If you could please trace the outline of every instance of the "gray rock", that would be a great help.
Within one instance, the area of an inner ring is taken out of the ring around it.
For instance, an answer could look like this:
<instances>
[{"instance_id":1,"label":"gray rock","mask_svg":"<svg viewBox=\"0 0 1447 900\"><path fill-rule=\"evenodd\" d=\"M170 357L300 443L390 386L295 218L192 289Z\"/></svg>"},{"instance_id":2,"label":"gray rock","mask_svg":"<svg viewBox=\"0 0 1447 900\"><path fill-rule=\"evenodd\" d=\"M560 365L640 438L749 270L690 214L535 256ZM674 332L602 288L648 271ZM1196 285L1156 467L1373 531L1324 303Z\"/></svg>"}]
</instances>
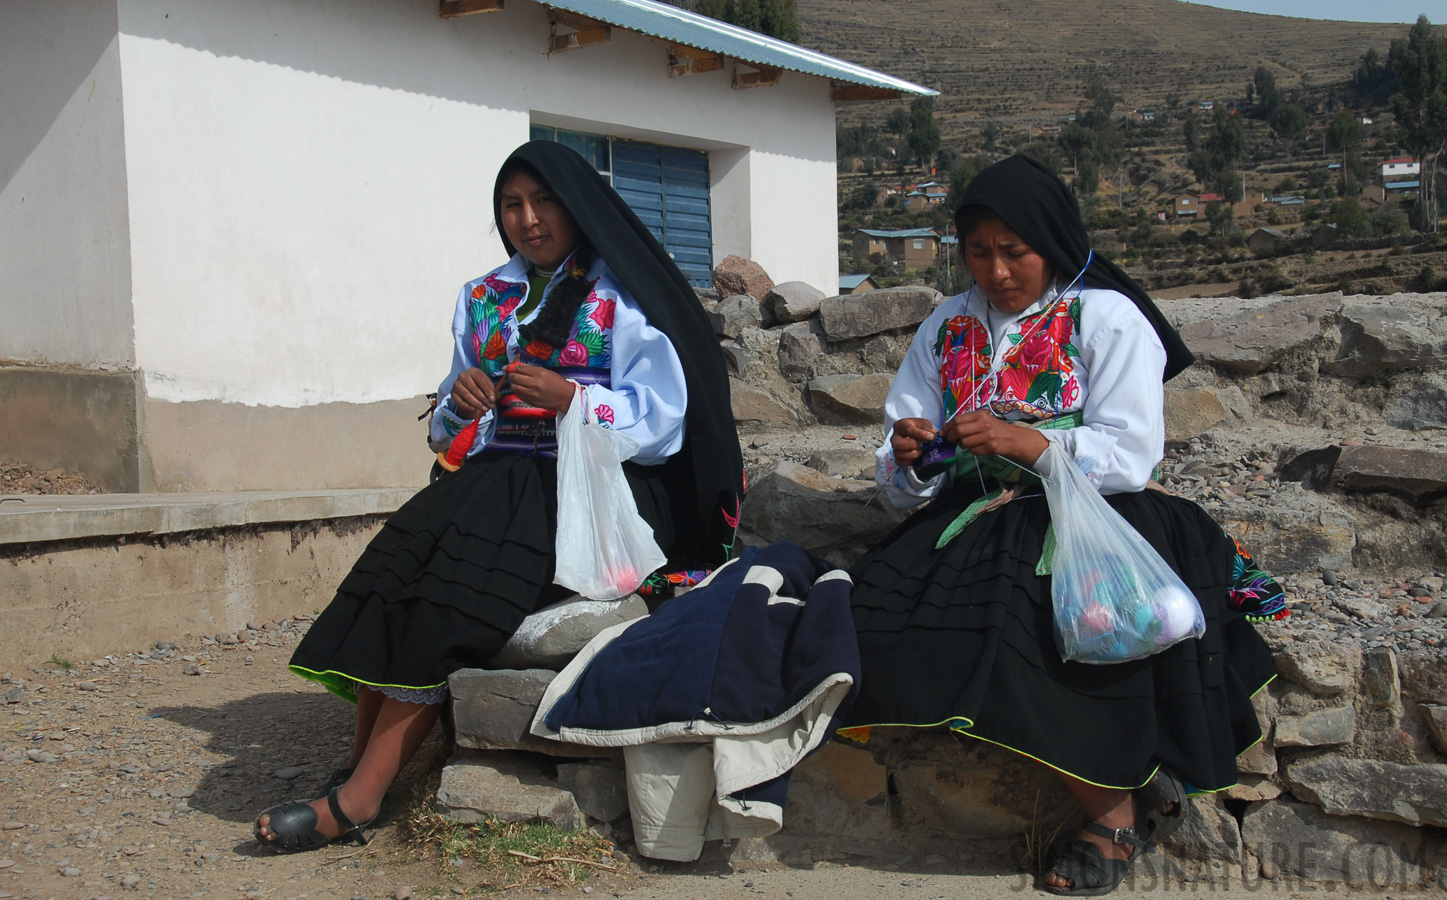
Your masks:
<instances>
[{"instance_id":1,"label":"gray rock","mask_svg":"<svg viewBox=\"0 0 1447 900\"><path fill-rule=\"evenodd\" d=\"M1315 711L1297 716L1282 715L1277 718L1274 727L1274 745L1279 748L1329 746L1349 743L1354 739L1356 731L1356 715L1354 707L1348 706Z\"/></svg>"},{"instance_id":2,"label":"gray rock","mask_svg":"<svg viewBox=\"0 0 1447 900\"><path fill-rule=\"evenodd\" d=\"M923 321L941 300L943 296L932 288L913 286L877 290L855 295L844 295L825 299L820 306L820 316L826 336L831 342L865 337L898 329L913 328Z\"/></svg>"},{"instance_id":3,"label":"gray rock","mask_svg":"<svg viewBox=\"0 0 1447 900\"><path fill-rule=\"evenodd\" d=\"M1444 663L1444 656L1440 648L1431 648L1420 646L1402 648L1397 655L1403 697L1413 701L1447 707L1447 667Z\"/></svg>"},{"instance_id":4,"label":"gray rock","mask_svg":"<svg viewBox=\"0 0 1447 900\"><path fill-rule=\"evenodd\" d=\"M1420 708L1434 744L1440 753L1447 754L1447 707L1423 704Z\"/></svg>"},{"instance_id":5,"label":"gray rock","mask_svg":"<svg viewBox=\"0 0 1447 900\"><path fill-rule=\"evenodd\" d=\"M1368 700L1375 706L1382 709L1400 710L1401 702L1400 675L1395 652L1391 647L1371 648L1365 652L1361 679L1364 693Z\"/></svg>"},{"instance_id":6,"label":"gray rock","mask_svg":"<svg viewBox=\"0 0 1447 900\"><path fill-rule=\"evenodd\" d=\"M1335 466L1342 453L1342 446L1332 446L1316 449L1286 448L1278 457L1277 472L1281 481L1301 482L1309 490L1322 491L1329 487ZM1324 583L1335 584L1335 575L1332 582L1325 582L1325 573L1323 573Z\"/></svg>"},{"instance_id":7,"label":"gray rock","mask_svg":"<svg viewBox=\"0 0 1447 900\"><path fill-rule=\"evenodd\" d=\"M735 378L730 378L731 406L736 424L741 429L756 429L798 426L799 422L796 414L768 392Z\"/></svg>"},{"instance_id":8,"label":"gray rock","mask_svg":"<svg viewBox=\"0 0 1447 900\"><path fill-rule=\"evenodd\" d=\"M840 448L816 451L805 463L807 467L834 477L873 479L876 465L874 453L864 449L850 449Z\"/></svg>"},{"instance_id":9,"label":"gray rock","mask_svg":"<svg viewBox=\"0 0 1447 900\"><path fill-rule=\"evenodd\" d=\"M803 282L791 281L777 285L763 297L762 303L778 323L784 324L801 322L816 315L825 296L823 292Z\"/></svg>"},{"instance_id":10,"label":"gray rock","mask_svg":"<svg viewBox=\"0 0 1447 900\"><path fill-rule=\"evenodd\" d=\"M1247 850L1259 861L1263 876L1302 878L1315 881L1342 881L1355 885L1366 883L1380 886L1420 884L1422 873L1421 867L1423 838L1419 831L1404 826L1352 817L1327 815L1316 807L1284 797L1270 802L1252 804L1242 820L1242 837Z\"/></svg>"},{"instance_id":11,"label":"gray rock","mask_svg":"<svg viewBox=\"0 0 1447 900\"><path fill-rule=\"evenodd\" d=\"M809 402L820 422L827 424L861 424L884 423L884 403L893 380L891 376L883 374L870 374L862 376L826 376L812 380L808 385Z\"/></svg>"},{"instance_id":12,"label":"gray rock","mask_svg":"<svg viewBox=\"0 0 1447 900\"><path fill-rule=\"evenodd\" d=\"M1282 789L1275 779L1264 776L1245 774L1241 774L1236 785L1222 792L1227 798L1249 802L1256 802L1274 799L1282 794Z\"/></svg>"},{"instance_id":13,"label":"gray rock","mask_svg":"<svg viewBox=\"0 0 1447 900\"><path fill-rule=\"evenodd\" d=\"M1406 765L1375 760L1364 760L1327 756L1292 763L1286 768L1284 779L1295 796L1307 800L1336 815L1355 815L1419 826L1447 827L1447 765L1435 764Z\"/></svg>"},{"instance_id":14,"label":"gray rock","mask_svg":"<svg viewBox=\"0 0 1447 900\"><path fill-rule=\"evenodd\" d=\"M1188 802L1186 817L1179 830L1163 843L1175 856L1202 861L1217 860L1238 865L1242 859L1242 842L1238 821L1225 809L1221 798L1209 795Z\"/></svg>"},{"instance_id":15,"label":"gray rock","mask_svg":"<svg viewBox=\"0 0 1447 900\"><path fill-rule=\"evenodd\" d=\"M713 275L714 287L722 297L740 294L746 294L756 297L763 297L776 286L763 268L753 261L730 254L714 268Z\"/></svg>"},{"instance_id":16,"label":"gray rock","mask_svg":"<svg viewBox=\"0 0 1447 900\"><path fill-rule=\"evenodd\" d=\"M17 704L25 702L27 694L24 688L17 685L9 688L0 696L0 700L7 704Z\"/></svg>"},{"instance_id":17,"label":"gray rock","mask_svg":"<svg viewBox=\"0 0 1447 900\"><path fill-rule=\"evenodd\" d=\"M1266 571L1279 575L1288 573L1314 571L1320 566L1344 568L1352 564L1352 552L1357 542L1355 526L1351 518L1326 509L1303 509L1277 503L1266 506L1246 505L1228 506L1215 515L1222 527L1249 548L1255 560Z\"/></svg>"},{"instance_id":18,"label":"gray rock","mask_svg":"<svg viewBox=\"0 0 1447 900\"><path fill-rule=\"evenodd\" d=\"M1243 773L1265 776L1273 775L1277 772L1278 764L1271 733L1267 728L1262 740L1237 757L1238 770Z\"/></svg>"},{"instance_id":19,"label":"gray rock","mask_svg":"<svg viewBox=\"0 0 1447 900\"><path fill-rule=\"evenodd\" d=\"M757 300L749 295L730 295L706 312L717 334L722 337L738 340L747 328L760 328L763 323L763 312Z\"/></svg>"},{"instance_id":20,"label":"gray rock","mask_svg":"<svg viewBox=\"0 0 1447 900\"><path fill-rule=\"evenodd\" d=\"M304 767L296 766L288 766L277 769L272 773L275 778L286 781L290 781L295 779L302 775L307 771Z\"/></svg>"},{"instance_id":21,"label":"gray rock","mask_svg":"<svg viewBox=\"0 0 1447 900\"><path fill-rule=\"evenodd\" d=\"M1335 358L1322 365L1322 370L1331 374L1361 377L1378 377L1394 371L1440 368L1447 364L1447 317L1439 295L1397 294L1390 297L1355 296L1344 298L1340 313L1341 343Z\"/></svg>"},{"instance_id":22,"label":"gray rock","mask_svg":"<svg viewBox=\"0 0 1447 900\"><path fill-rule=\"evenodd\" d=\"M1399 494L1419 503L1429 502L1447 494L1447 453L1427 450L1393 448L1373 445L1344 448L1332 474L1332 486L1348 491L1388 491Z\"/></svg>"},{"instance_id":23,"label":"gray rock","mask_svg":"<svg viewBox=\"0 0 1447 900\"><path fill-rule=\"evenodd\" d=\"M575 596L551 605L527 617L503 647L487 664L488 669L548 669L559 671L594 637L606 628L647 615L648 608L640 596L633 594L617 601L598 601Z\"/></svg>"},{"instance_id":24,"label":"gray rock","mask_svg":"<svg viewBox=\"0 0 1447 900\"><path fill-rule=\"evenodd\" d=\"M1386 424L1393 427L1409 430L1434 429L1447 429L1447 378L1435 373L1426 373L1414 377L1407 387L1406 392L1396 399L1387 409Z\"/></svg>"},{"instance_id":25,"label":"gray rock","mask_svg":"<svg viewBox=\"0 0 1447 900\"><path fill-rule=\"evenodd\" d=\"M601 749L538 738L530 733L531 722L544 692L557 673L541 669L515 670L462 669L449 676L456 742L460 747L484 750L526 750L558 756L575 757L621 756L621 752L611 748Z\"/></svg>"},{"instance_id":26,"label":"gray rock","mask_svg":"<svg viewBox=\"0 0 1447 900\"><path fill-rule=\"evenodd\" d=\"M541 820L566 831L578 831L586 827L586 822L571 794L551 784L543 762L507 754L464 753L444 768L436 797L438 813L448 819L469 824L490 821L509 823Z\"/></svg>"},{"instance_id":27,"label":"gray rock","mask_svg":"<svg viewBox=\"0 0 1447 900\"><path fill-rule=\"evenodd\" d=\"M1282 676L1319 696L1336 696L1350 688L1361 665L1361 649L1357 646L1298 641L1284 646L1275 655L1278 670Z\"/></svg>"},{"instance_id":28,"label":"gray rock","mask_svg":"<svg viewBox=\"0 0 1447 900\"><path fill-rule=\"evenodd\" d=\"M580 810L593 819L609 823L630 810L624 769L593 763L565 763L558 766L558 788L568 792L573 796Z\"/></svg>"},{"instance_id":29,"label":"gray rock","mask_svg":"<svg viewBox=\"0 0 1447 900\"><path fill-rule=\"evenodd\" d=\"M1182 325L1181 336L1199 359L1233 372L1255 374L1279 363L1295 352L1306 349L1322 329L1324 318L1337 310L1341 303L1339 295L1318 295L1288 299L1278 299L1249 303L1237 312L1219 318L1212 316Z\"/></svg>"},{"instance_id":30,"label":"gray rock","mask_svg":"<svg viewBox=\"0 0 1447 900\"><path fill-rule=\"evenodd\" d=\"M1182 443L1228 421L1228 413L1220 398L1213 389L1206 387L1191 387L1177 388L1167 383L1165 390L1165 418L1166 440L1171 443Z\"/></svg>"},{"instance_id":31,"label":"gray rock","mask_svg":"<svg viewBox=\"0 0 1447 900\"><path fill-rule=\"evenodd\" d=\"M816 320L791 324L780 330L778 350L778 363L781 372L790 379L800 380L808 376L811 362L826 349L822 325Z\"/></svg>"},{"instance_id":32,"label":"gray rock","mask_svg":"<svg viewBox=\"0 0 1447 900\"><path fill-rule=\"evenodd\" d=\"M756 361L755 355L738 344L732 341L722 341L720 347L731 374L743 376Z\"/></svg>"},{"instance_id":33,"label":"gray rock","mask_svg":"<svg viewBox=\"0 0 1447 900\"><path fill-rule=\"evenodd\" d=\"M750 486L744 512L744 522L758 542L767 544L782 540L790 540L838 565L847 565L868 547L875 544L906 516L906 512L895 509L879 495L875 485L855 480L837 480L799 464L782 462Z\"/></svg>"}]
</instances>

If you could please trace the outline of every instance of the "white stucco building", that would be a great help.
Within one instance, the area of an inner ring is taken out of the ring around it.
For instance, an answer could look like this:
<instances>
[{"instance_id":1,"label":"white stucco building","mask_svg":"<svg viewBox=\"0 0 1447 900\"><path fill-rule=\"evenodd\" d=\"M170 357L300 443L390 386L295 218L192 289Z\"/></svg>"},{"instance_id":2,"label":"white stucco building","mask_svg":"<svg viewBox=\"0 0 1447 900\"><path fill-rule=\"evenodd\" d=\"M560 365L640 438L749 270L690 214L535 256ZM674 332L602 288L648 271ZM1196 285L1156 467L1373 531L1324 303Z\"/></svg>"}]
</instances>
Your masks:
<instances>
[{"instance_id":1,"label":"white stucco building","mask_svg":"<svg viewBox=\"0 0 1447 900\"><path fill-rule=\"evenodd\" d=\"M837 288L834 102L934 93L872 71L645 0L568 0L547 6L528 0L263 0L163 3L158 0L18 0L0 7L0 389L0 459L79 469L114 490L286 489L417 484L429 465L417 415L448 367L450 317L457 287L505 258L490 215L493 177L505 155L535 134L587 148L635 205L654 209L656 224L690 276L705 279L711 263L731 253L756 259L779 281L803 280L831 293Z\"/></svg>"}]
</instances>

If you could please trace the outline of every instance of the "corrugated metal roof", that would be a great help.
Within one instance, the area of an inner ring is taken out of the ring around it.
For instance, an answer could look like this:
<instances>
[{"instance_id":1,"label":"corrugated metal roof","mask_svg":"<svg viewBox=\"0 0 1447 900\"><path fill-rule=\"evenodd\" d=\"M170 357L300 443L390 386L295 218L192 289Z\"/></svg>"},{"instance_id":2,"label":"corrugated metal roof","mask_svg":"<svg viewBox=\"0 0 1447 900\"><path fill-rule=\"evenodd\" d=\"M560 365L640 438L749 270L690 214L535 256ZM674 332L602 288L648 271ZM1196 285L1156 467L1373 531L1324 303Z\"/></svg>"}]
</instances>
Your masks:
<instances>
[{"instance_id":1,"label":"corrugated metal roof","mask_svg":"<svg viewBox=\"0 0 1447 900\"><path fill-rule=\"evenodd\" d=\"M545 5L568 11L616 26L676 43L725 55L754 65L775 67L842 82L925 96L938 96L937 91L880 72L654 0L550 0Z\"/></svg>"},{"instance_id":2,"label":"corrugated metal roof","mask_svg":"<svg viewBox=\"0 0 1447 900\"><path fill-rule=\"evenodd\" d=\"M938 237L938 233L930 228L922 228L899 230L877 230L859 228L858 231L872 237L889 238Z\"/></svg>"}]
</instances>

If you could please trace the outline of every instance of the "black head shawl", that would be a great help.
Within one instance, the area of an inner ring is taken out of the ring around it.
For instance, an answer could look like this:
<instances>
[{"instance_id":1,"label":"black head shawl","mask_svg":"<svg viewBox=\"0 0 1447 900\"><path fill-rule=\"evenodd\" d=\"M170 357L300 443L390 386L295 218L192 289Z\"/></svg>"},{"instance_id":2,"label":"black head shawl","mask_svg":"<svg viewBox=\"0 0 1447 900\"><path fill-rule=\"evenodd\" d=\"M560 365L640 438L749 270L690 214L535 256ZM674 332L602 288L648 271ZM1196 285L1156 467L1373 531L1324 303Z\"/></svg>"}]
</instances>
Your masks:
<instances>
[{"instance_id":1,"label":"black head shawl","mask_svg":"<svg viewBox=\"0 0 1447 900\"><path fill-rule=\"evenodd\" d=\"M504 175L516 160L531 165L560 199L573 218L583 238L601 256L653 326L669 337L681 362L687 385L686 435L682 448L663 465L674 497L694 497L689 533L699 562L712 567L730 557L743 491L743 464L731 406L727 369L718 339L692 287L652 234L608 183L581 155L557 142L540 140L526 143L513 152L501 170L494 190L494 214L504 246L511 255L517 253L501 226L500 201Z\"/></svg>"},{"instance_id":2,"label":"black head shawl","mask_svg":"<svg viewBox=\"0 0 1447 900\"><path fill-rule=\"evenodd\" d=\"M1194 356L1143 288L1114 263L1097 254L1091 260L1089 240L1076 199L1064 182L1036 160L1017 154L982 170L965 188L956 216L956 223L968 207L985 207L997 215L1036 252L1054 265L1057 275L1072 276L1090 263L1082 278L1087 287L1111 289L1129 297L1152 325L1167 354L1163 380L1169 380L1194 363ZM966 235L960 233L961 249Z\"/></svg>"}]
</instances>

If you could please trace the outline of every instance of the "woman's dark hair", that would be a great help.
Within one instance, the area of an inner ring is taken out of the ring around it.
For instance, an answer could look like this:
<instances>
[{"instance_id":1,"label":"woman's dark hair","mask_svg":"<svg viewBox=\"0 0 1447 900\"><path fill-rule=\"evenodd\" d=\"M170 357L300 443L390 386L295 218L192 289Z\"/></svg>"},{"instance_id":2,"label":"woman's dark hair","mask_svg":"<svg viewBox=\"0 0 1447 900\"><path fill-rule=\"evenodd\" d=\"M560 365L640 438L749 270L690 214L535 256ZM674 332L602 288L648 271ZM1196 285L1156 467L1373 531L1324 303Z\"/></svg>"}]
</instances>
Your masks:
<instances>
[{"instance_id":1,"label":"woman's dark hair","mask_svg":"<svg viewBox=\"0 0 1447 900\"><path fill-rule=\"evenodd\" d=\"M563 346L570 338L573 324L579 309L590 293L592 285L586 277L594 258L593 251L581 237L571 255L563 264L568 267L565 276L550 292L547 302L533 321L519 326L519 335L524 344L540 341L555 348ZM552 187L537 169L525 160L511 158L499 173L498 184L503 185L516 174L526 174L556 195ZM499 214L498 229L503 230Z\"/></svg>"},{"instance_id":2,"label":"woman's dark hair","mask_svg":"<svg viewBox=\"0 0 1447 900\"><path fill-rule=\"evenodd\" d=\"M987 207L976 205L960 206L955 215L955 220L956 233L962 253L965 240L974 229L986 221L993 219L1002 219L1000 215Z\"/></svg>"}]
</instances>

